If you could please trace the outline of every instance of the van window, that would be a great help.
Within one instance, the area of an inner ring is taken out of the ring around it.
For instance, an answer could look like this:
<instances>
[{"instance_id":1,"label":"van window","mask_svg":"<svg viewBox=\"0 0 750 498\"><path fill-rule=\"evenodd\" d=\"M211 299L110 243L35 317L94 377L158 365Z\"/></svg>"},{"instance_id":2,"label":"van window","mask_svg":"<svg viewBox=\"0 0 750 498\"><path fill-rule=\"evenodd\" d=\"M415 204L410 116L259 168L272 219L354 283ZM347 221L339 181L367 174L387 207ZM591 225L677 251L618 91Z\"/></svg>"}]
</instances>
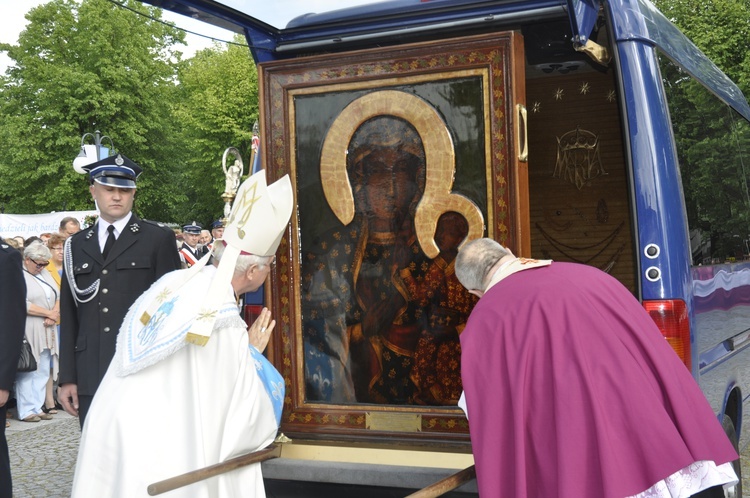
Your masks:
<instances>
[{"instance_id":1,"label":"van window","mask_svg":"<svg viewBox=\"0 0 750 498\"><path fill-rule=\"evenodd\" d=\"M686 207L691 245L693 266L728 263L750 259L750 195L748 186L750 171L750 123L677 65L660 53L659 62L673 129Z\"/></svg>"}]
</instances>

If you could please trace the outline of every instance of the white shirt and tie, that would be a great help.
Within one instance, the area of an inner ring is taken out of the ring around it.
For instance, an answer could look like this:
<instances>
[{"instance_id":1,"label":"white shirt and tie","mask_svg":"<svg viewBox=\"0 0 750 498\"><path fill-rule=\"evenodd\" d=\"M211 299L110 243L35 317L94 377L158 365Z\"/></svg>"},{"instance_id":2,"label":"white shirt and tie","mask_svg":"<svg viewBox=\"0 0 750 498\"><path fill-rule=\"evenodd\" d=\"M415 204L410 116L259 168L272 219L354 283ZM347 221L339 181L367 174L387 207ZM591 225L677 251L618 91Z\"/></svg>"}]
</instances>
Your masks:
<instances>
[{"instance_id":1,"label":"white shirt and tie","mask_svg":"<svg viewBox=\"0 0 750 498\"><path fill-rule=\"evenodd\" d=\"M100 249L103 253L109 234L109 226L115 227L113 232L116 240L126 227L129 221L132 216L132 212L125 217L112 223L107 222L100 217L97 224L98 228L98 233L97 233Z\"/></svg>"}]
</instances>

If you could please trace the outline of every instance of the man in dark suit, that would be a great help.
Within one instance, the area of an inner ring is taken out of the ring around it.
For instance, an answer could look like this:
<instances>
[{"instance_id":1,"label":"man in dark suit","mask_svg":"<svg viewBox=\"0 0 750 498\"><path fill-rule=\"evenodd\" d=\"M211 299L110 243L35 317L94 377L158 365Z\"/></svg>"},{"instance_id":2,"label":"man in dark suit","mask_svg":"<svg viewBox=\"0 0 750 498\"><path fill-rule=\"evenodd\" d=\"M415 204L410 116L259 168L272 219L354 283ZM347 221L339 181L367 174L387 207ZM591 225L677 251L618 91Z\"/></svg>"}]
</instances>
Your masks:
<instances>
[{"instance_id":1,"label":"man in dark suit","mask_svg":"<svg viewBox=\"0 0 750 498\"><path fill-rule=\"evenodd\" d=\"M61 339L59 381L59 398L66 412L79 417L82 428L91 402L115 352L117 334L127 311L136 299L163 275L180 267L174 232L166 226L139 219L132 211L137 177L142 169L127 157L118 154L84 167L90 174L90 192L100 212L100 217L95 225L68 238L66 242L61 302Z\"/></svg>"},{"instance_id":2,"label":"man in dark suit","mask_svg":"<svg viewBox=\"0 0 750 498\"><path fill-rule=\"evenodd\" d=\"M20 252L0 239L0 418L2 422L2 428L0 434L0 498L12 498L12 484L8 448L5 432L5 425L7 409L7 403L14 381L25 329L26 313L26 287L22 269L22 258Z\"/></svg>"}]
</instances>

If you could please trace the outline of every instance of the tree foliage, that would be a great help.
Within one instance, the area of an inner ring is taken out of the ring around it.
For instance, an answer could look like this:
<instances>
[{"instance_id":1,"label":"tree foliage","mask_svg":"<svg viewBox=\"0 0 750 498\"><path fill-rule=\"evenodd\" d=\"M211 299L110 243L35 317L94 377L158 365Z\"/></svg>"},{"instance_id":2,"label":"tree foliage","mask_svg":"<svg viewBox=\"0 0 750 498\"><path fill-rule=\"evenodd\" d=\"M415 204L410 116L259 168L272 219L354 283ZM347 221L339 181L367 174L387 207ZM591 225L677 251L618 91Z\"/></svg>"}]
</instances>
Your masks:
<instances>
[{"instance_id":1,"label":"tree foliage","mask_svg":"<svg viewBox=\"0 0 750 498\"><path fill-rule=\"evenodd\" d=\"M725 73L740 86L746 96L750 94L750 52L748 42L750 38L750 1L746 0L654 0L655 5Z\"/></svg>"},{"instance_id":2,"label":"tree foliage","mask_svg":"<svg viewBox=\"0 0 750 498\"><path fill-rule=\"evenodd\" d=\"M15 64L1 80L2 86L0 137L5 144L14 144L0 148L0 190L6 210L21 213L68 209L90 209L92 201L86 190L87 180L72 170L71 163L78 151L83 133L100 130L112 139L116 149L142 165L145 172L139 184L138 209L150 217L160 218L166 214L165 208L178 202L180 198L168 187L175 173L165 165L171 151L164 146L175 127L169 103L174 100L176 69L180 54L172 47L185 36L170 26L145 18L105 0L86 0L80 3L70 0L54 0L27 13L29 24L20 36L18 45L4 47ZM161 10L154 8L145 8L140 2L130 1L128 7L159 19Z\"/></svg>"},{"instance_id":3,"label":"tree foliage","mask_svg":"<svg viewBox=\"0 0 750 498\"><path fill-rule=\"evenodd\" d=\"M224 189L224 175L221 162L223 151L230 146L238 148L248 173L253 124L258 120L258 91L256 67L246 47L231 45L226 49L216 47L203 50L182 65L179 72L179 97L175 113L184 130L186 142L186 173L183 178L185 189L199 185L204 188L194 190L186 209L187 218L207 222L223 214L223 203L220 196ZM235 41L242 42L238 36Z\"/></svg>"},{"instance_id":4,"label":"tree foliage","mask_svg":"<svg viewBox=\"0 0 750 498\"><path fill-rule=\"evenodd\" d=\"M679 161L689 223L694 240L702 239L702 249L694 248L696 263L724 261L747 253L750 239L750 194L747 187L750 180L750 125L735 111L721 101L679 67L662 58L660 66L668 100ZM715 0L711 2L698 2L682 0L658 0L658 7L710 58L732 79L738 84L746 95L750 89L750 53L747 49L747 41L750 36L750 2L734 0Z\"/></svg>"},{"instance_id":5,"label":"tree foliage","mask_svg":"<svg viewBox=\"0 0 750 498\"><path fill-rule=\"evenodd\" d=\"M136 212L146 218L182 224L194 220L206 224L223 213L224 178L220 157L227 146L237 147L248 161L253 124L258 118L257 74L248 49L237 45L226 50L218 45L200 52L193 58L182 62L178 45L185 40L182 31L160 22L161 10L133 0L123 0L126 9L107 0L53 0L29 11L27 27L15 45L0 44L15 63L0 80L0 206L6 211L20 214L93 208L86 176L75 173L71 163L79 151L81 135L99 130L111 139L116 149L142 166L144 171L138 181Z\"/></svg>"}]
</instances>

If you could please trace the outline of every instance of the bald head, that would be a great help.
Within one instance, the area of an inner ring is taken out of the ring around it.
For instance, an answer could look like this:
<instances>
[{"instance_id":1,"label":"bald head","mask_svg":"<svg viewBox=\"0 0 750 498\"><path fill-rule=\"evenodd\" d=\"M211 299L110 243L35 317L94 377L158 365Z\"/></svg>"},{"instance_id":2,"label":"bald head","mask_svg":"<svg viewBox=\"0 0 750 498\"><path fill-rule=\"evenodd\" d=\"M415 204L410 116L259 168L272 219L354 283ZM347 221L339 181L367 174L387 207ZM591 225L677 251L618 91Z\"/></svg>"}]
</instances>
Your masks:
<instances>
[{"instance_id":1,"label":"bald head","mask_svg":"<svg viewBox=\"0 0 750 498\"><path fill-rule=\"evenodd\" d=\"M484 292L494 269L503 257L513 256L511 252L494 240L489 238L482 238L467 242L459 251L455 263L455 274L459 281L467 290Z\"/></svg>"}]
</instances>

